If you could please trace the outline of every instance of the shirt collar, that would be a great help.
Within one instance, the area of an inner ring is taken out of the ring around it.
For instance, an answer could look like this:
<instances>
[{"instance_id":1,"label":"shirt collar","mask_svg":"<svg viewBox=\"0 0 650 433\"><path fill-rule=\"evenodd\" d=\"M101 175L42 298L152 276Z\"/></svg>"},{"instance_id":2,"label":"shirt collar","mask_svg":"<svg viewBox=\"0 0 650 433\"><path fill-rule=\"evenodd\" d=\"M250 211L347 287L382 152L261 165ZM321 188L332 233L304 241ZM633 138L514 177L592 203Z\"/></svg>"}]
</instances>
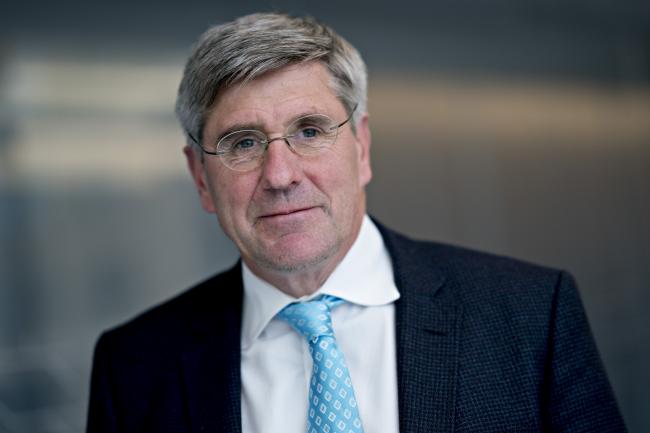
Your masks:
<instances>
[{"instance_id":1,"label":"shirt collar","mask_svg":"<svg viewBox=\"0 0 650 433\"><path fill-rule=\"evenodd\" d=\"M400 295L394 282L392 264L381 234L370 218L366 215L363 220L359 235L346 255L326 281L315 293L298 299L291 297L257 276L242 262L242 274L244 290L242 333L242 348L246 349L256 340L270 322L284 307L293 302L309 300L322 294L333 295L351 303L363 306L376 306L389 304L398 299Z\"/></svg>"}]
</instances>

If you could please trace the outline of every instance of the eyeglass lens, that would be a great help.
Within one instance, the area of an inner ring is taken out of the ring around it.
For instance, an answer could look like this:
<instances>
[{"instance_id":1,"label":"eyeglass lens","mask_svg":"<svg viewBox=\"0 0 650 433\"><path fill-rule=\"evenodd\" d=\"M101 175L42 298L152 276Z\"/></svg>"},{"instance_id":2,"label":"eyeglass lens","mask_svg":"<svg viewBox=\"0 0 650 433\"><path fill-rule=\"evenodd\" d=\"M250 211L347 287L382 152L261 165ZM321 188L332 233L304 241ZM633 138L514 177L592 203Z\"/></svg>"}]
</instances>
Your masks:
<instances>
[{"instance_id":1,"label":"eyeglass lens","mask_svg":"<svg viewBox=\"0 0 650 433\"><path fill-rule=\"evenodd\" d=\"M295 152L304 156L312 155L332 145L336 138L338 129L331 119L324 115L315 114L296 119L287 129L286 134L281 137L270 139L261 131L251 130L235 131L223 137L217 144L216 152L221 158L225 165L235 170L243 171L253 169L260 165L267 147L273 140L284 139Z\"/></svg>"}]
</instances>

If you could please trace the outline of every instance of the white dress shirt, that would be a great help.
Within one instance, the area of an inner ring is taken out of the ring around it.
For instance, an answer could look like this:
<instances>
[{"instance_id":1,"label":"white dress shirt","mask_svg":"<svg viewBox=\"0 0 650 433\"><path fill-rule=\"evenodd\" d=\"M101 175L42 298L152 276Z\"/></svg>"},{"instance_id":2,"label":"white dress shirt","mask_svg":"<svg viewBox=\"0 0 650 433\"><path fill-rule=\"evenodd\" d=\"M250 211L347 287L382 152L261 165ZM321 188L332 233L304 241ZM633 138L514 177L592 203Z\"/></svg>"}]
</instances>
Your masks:
<instances>
[{"instance_id":1,"label":"white dress shirt","mask_svg":"<svg viewBox=\"0 0 650 433\"><path fill-rule=\"evenodd\" d=\"M309 300L321 294L329 294L348 301L332 310L332 318L335 335L349 369L365 433L398 433L398 410L394 302L399 296L393 277L392 264L380 233L369 217L365 216L357 239L342 261L318 291L298 300ZM250 269L243 265L244 302L241 344L242 414L243 433L306 433L309 382L312 372L312 361L306 340L282 320L275 317L285 306L296 300L253 274Z\"/></svg>"}]
</instances>

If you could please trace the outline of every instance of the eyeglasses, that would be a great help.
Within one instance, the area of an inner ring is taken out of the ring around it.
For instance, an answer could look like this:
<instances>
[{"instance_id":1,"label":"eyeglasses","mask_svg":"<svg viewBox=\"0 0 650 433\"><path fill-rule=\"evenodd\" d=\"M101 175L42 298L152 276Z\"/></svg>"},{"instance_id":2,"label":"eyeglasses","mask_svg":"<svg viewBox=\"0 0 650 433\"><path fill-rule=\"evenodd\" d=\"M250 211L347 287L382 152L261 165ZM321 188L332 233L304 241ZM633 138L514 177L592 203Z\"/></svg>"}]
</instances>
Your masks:
<instances>
[{"instance_id":1,"label":"eyeglasses","mask_svg":"<svg viewBox=\"0 0 650 433\"><path fill-rule=\"evenodd\" d=\"M224 165L233 170L243 172L252 170L261 166L267 149L272 142L278 140L284 140L291 150L295 153L302 156L309 156L314 155L332 146L336 140L339 128L350 121L357 106L355 105L347 119L337 124L326 115L318 114L312 114L298 118L291 123L283 136L270 139L265 133L258 130L242 130L231 132L222 137L216 144L202 145L189 132L188 135L206 154L218 156Z\"/></svg>"}]
</instances>

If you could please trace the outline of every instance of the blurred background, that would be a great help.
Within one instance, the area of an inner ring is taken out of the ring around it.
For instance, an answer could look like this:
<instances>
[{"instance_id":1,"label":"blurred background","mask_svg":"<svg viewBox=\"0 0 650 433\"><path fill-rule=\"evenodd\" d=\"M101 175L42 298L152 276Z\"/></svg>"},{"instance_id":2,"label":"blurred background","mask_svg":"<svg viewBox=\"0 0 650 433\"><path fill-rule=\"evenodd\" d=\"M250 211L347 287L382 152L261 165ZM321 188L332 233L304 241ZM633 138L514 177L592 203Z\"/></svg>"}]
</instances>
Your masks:
<instances>
[{"instance_id":1,"label":"blurred background","mask_svg":"<svg viewBox=\"0 0 650 433\"><path fill-rule=\"evenodd\" d=\"M3 3L0 14L0 432L78 433L84 429L92 351L98 333L171 296L236 261L236 252L219 230L215 218L202 213L182 157L182 135L172 112L176 90L190 45L207 26L258 10L311 14L334 27L360 50L369 67L374 179L369 188L369 209L379 220L410 235L463 245L570 270L577 277L594 333L631 432L650 432L650 102L650 3L646 0L488 0L313 2L309 1L189 2L55 2L37 1Z\"/></svg>"}]
</instances>

